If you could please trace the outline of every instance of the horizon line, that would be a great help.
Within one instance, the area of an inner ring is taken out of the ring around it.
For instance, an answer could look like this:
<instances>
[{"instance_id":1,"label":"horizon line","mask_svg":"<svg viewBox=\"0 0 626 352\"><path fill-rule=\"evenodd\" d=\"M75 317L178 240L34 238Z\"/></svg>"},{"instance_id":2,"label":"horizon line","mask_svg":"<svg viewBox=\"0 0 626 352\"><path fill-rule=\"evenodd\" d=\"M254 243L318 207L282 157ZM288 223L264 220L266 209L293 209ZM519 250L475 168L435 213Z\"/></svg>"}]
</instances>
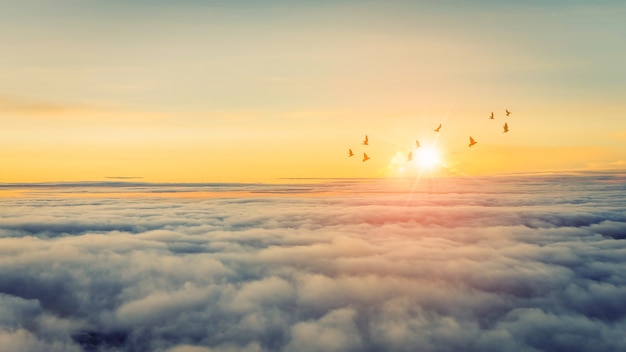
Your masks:
<instances>
[{"instance_id":1,"label":"horizon line","mask_svg":"<svg viewBox=\"0 0 626 352\"><path fill-rule=\"evenodd\" d=\"M149 186L153 185L180 186L214 186L255 185L259 186L264 185L287 185L284 183L276 183L269 181L248 181L244 182L232 181L222 181L192 182L184 181L180 182L172 181L115 181L122 180L142 179L145 177L125 176L115 177L105 176L106 180L50 181L24 182L4 182L0 181L0 187L39 186L39 187L62 186L104 186L108 185L129 186ZM518 172L483 175L451 175L435 176L431 178L479 178L502 177L535 176L567 176L603 174L617 174L626 173L626 168L622 169L582 170L569 170L526 172ZM417 177L411 176L389 176L385 177L278 177L271 180L287 180L304 181L308 180L317 181L364 181L389 180L403 180L414 179Z\"/></svg>"}]
</instances>

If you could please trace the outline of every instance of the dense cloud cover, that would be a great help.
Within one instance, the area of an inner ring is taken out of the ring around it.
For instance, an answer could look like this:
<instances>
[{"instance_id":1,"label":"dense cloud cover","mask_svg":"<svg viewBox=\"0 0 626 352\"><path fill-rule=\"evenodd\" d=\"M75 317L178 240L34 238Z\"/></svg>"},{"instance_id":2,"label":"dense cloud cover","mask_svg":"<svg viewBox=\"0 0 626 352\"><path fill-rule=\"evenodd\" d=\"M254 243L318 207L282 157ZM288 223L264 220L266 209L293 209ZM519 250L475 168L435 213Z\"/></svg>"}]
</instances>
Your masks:
<instances>
[{"instance_id":1,"label":"dense cloud cover","mask_svg":"<svg viewBox=\"0 0 626 352\"><path fill-rule=\"evenodd\" d=\"M565 175L366 182L345 180L303 185L195 185L95 184L37 185L25 196L0 199L0 346L10 351L534 351L626 351L626 180L621 173L592 175ZM222 192L225 188L246 193L206 197L184 197L187 191ZM26 185L3 185L4 190ZM181 197L158 197L173 192Z\"/></svg>"}]
</instances>

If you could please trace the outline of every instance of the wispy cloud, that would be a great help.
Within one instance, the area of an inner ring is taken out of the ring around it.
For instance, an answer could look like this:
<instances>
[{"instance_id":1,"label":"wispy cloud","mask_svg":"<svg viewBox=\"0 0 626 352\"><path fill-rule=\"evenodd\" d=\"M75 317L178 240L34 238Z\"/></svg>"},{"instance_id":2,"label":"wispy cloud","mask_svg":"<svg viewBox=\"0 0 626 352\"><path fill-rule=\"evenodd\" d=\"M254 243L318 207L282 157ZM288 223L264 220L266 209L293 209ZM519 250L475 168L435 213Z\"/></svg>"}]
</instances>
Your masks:
<instances>
[{"instance_id":1,"label":"wispy cloud","mask_svg":"<svg viewBox=\"0 0 626 352\"><path fill-rule=\"evenodd\" d=\"M137 179L141 179L144 177L138 176L108 176L104 177L107 179L111 179L128 180Z\"/></svg>"},{"instance_id":2,"label":"wispy cloud","mask_svg":"<svg viewBox=\"0 0 626 352\"><path fill-rule=\"evenodd\" d=\"M30 99L26 99L7 96L0 96L0 111L11 112L17 112L23 114L32 114L36 115L45 114L70 114L99 111L103 109L81 104L64 104Z\"/></svg>"},{"instance_id":3,"label":"wispy cloud","mask_svg":"<svg viewBox=\"0 0 626 352\"><path fill-rule=\"evenodd\" d=\"M69 198L48 196L3 199L0 209L0 343L14 350L45 351L126 351L141 350L174 351L554 351L623 350L626 346L622 335L626 325L626 275L624 271L626 216L623 212L624 179L619 173L585 174L463 179L413 183L336 181L303 187L315 191L335 189L326 196L188 199L168 198ZM84 184L62 186L85 191ZM251 192L263 187L247 185ZM297 185L271 186L288 189Z\"/></svg>"}]
</instances>

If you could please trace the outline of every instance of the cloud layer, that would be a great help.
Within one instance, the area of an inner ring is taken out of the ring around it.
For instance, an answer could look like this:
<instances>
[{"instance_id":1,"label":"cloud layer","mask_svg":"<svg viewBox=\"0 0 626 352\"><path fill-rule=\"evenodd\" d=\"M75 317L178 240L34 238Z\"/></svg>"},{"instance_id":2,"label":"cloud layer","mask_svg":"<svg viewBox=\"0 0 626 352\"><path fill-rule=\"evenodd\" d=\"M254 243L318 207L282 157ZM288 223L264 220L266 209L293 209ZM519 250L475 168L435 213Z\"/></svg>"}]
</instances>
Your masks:
<instances>
[{"instance_id":1,"label":"cloud layer","mask_svg":"<svg viewBox=\"0 0 626 352\"><path fill-rule=\"evenodd\" d=\"M626 350L626 247L625 180L620 173L609 174L371 182L341 181L302 185L238 185L255 196L231 196L224 198L144 197L108 197L105 192L127 192L130 187L141 187L143 193L184 193L198 190L192 185L57 185L54 190L17 198L3 198L0 207L0 345L15 351L238 351L611 351ZM79 192L92 192L96 188L105 194L96 198L81 197ZM225 185L203 185L218 193Z\"/></svg>"}]
</instances>

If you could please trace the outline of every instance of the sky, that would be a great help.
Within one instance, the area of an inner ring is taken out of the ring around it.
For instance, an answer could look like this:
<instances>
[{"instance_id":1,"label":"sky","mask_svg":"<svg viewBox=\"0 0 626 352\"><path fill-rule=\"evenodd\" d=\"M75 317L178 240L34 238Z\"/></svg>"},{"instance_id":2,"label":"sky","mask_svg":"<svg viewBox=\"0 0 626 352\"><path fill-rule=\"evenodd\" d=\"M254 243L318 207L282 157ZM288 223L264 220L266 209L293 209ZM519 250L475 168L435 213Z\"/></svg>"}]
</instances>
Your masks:
<instances>
[{"instance_id":1,"label":"sky","mask_svg":"<svg viewBox=\"0 0 626 352\"><path fill-rule=\"evenodd\" d=\"M626 164L626 50L622 40L626 37L626 4L622 1L283 1L10 1L0 0L0 40L3 44L0 69L0 182L99 181L112 177L137 177L150 182L275 182L281 178L386 177L425 172L448 176L572 170L622 169ZM417 141L438 151L441 159L436 168L404 167L401 162ZM507 122L511 131L502 134L502 123ZM479 143L469 149L469 135ZM371 145L360 145L366 133ZM440 123L444 125L440 133L431 131ZM353 149L357 157L347 158L348 149ZM363 151L371 160L361 162ZM493 110L496 119L487 120Z\"/></svg>"},{"instance_id":2,"label":"sky","mask_svg":"<svg viewBox=\"0 0 626 352\"><path fill-rule=\"evenodd\" d=\"M207 184L199 188L207 193L229 193L219 197L195 197L198 185L135 183L82 183L47 185L1 185L0 191L12 189L21 195L0 199L0 346L11 351L47 352L114 351L223 352L304 351L543 352L626 351L626 215L624 211L625 176L623 172L442 178L416 184L407 179L339 180L302 184Z\"/></svg>"},{"instance_id":3,"label":"sky","mask_svg":"<svg viewBox=\"0 0 626 352\"><path fill-rule=\"evenodd\" d=\"M0 346L15 351L133 351L182 352L400 351L561 352L626 350L625 197L626 163L626 3L622 1L374 1L26 0L0 0L0 271Z\"/></svg>"}]
</instances>

